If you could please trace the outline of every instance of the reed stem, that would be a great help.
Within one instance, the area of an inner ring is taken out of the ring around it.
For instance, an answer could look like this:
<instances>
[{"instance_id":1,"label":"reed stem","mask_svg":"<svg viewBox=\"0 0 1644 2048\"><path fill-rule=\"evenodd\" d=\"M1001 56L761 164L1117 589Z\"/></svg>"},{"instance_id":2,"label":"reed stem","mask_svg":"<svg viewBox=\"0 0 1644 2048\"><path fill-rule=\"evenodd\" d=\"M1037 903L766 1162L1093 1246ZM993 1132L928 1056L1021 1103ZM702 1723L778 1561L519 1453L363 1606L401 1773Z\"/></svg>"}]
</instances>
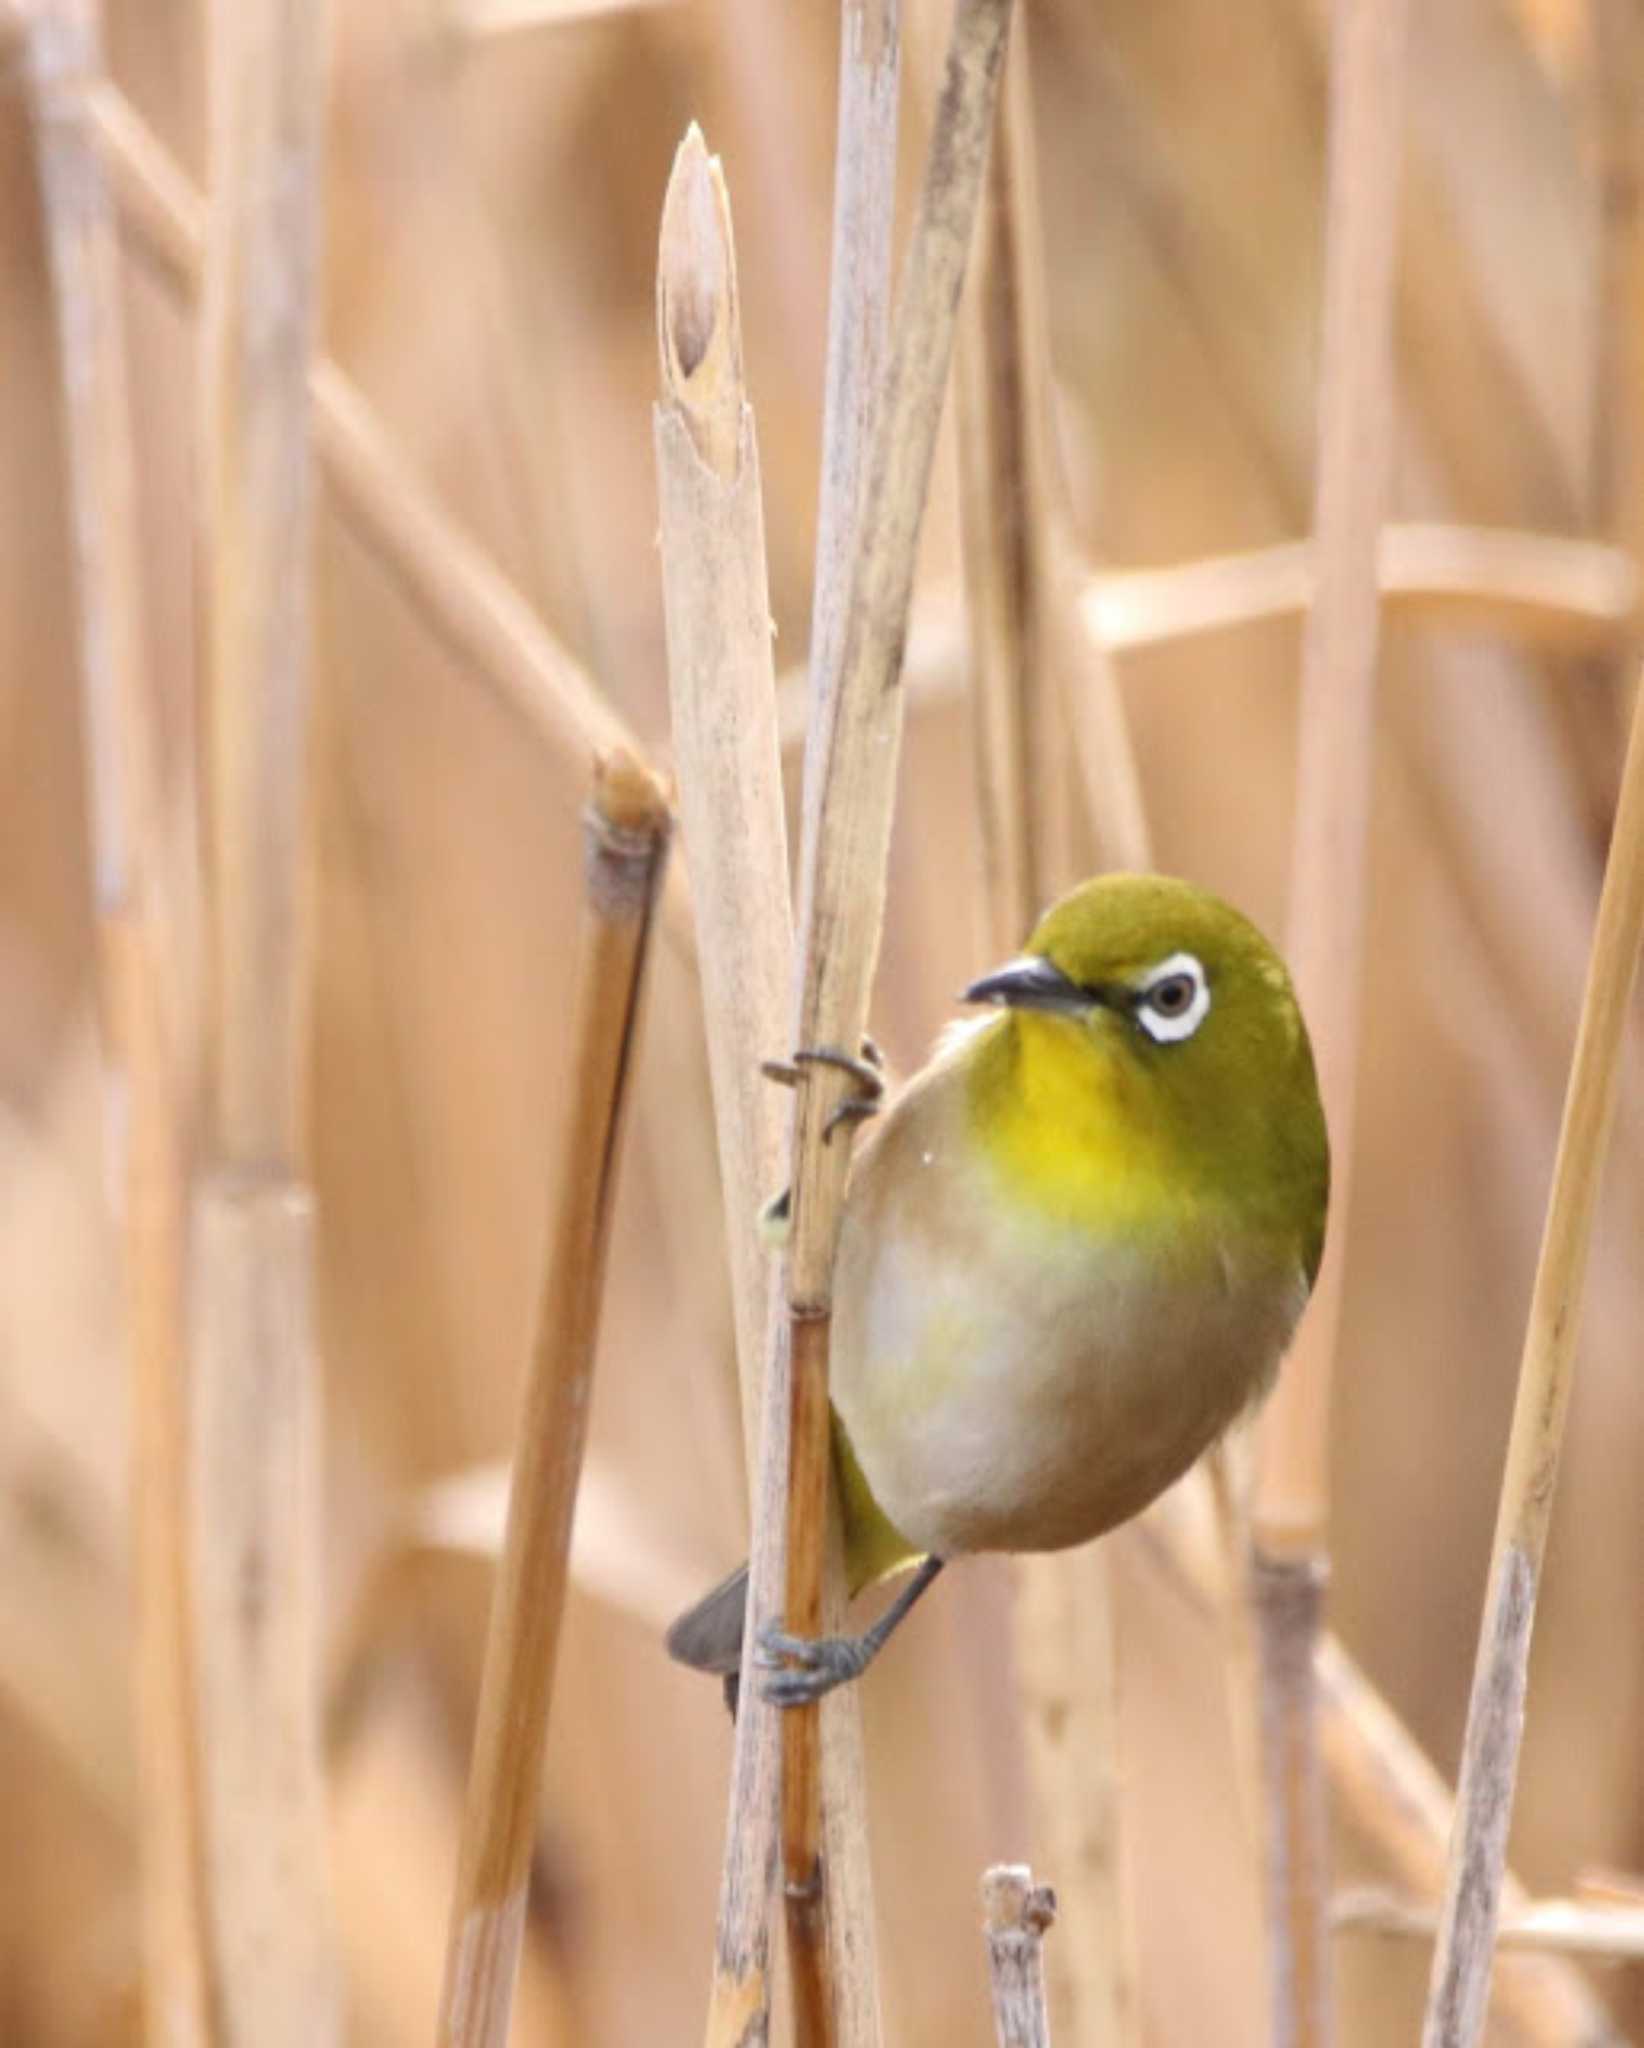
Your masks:
<instances>
[{"instance_id":1,"label":"reed stem","mask_svg":"<svg viewBox=\"0 0 1644 2048\"><path fill-rule=\"evenodd\" d=\"M1333 14L1323 336L1315 513L1318 585L1305 638L1289 948L1300 1001L1309 1021L1333 1143L1332 1228L1309 1314L1262 1423L1252 1531L1252 1586L1262 1663L1262 1726L1269 1799L1268 1926L1275 2039L1292 2048L1322 2048L1333 2036L1329 1989L1327 1845L1313 1672L1328 1566L1328 1459L1332 1369L1338 1338L1352 1149L1379 613L1378 548L1394 434L1392 340L1407 0L1337 0Z\"/></svg>"},{"instance_id":2,"label":"reed stem","mask_svg":"<svg viewBox=\"0 0 1644 2048\"><path fill-rule=\"evenodd\" d=\"M1425 2048L1470 2048L1482 2029L1522 1731L1530 1645L1573 1371L1593 1217L1613 1119L1617 1072L1644 927L1644 696L1640 692L1635 709L1583 1002L1522 1358L1461 1765L1443 1916L1423 2038Z\"/></svg>"},{"instance_id":3,"label":"reed stem","mask_svg":"<svg viewBox=\"0 0 1644 2048\"><path fill-rule=\"evenodd\" d=\"M196 1382L192 1439L206 1862L223 2037L234 2048L336 2041L342 2027L332 1957L318 1674L320 1527L318 1363L313 1350L313 1203L304 1177L303 1109L309 970L306 908L310 523L309 372L315 316L326 12L320 0L221 0L211 13L211 194L204 253L198 475L208 953L203 1128L193 1196L190 1322Z\"/></svg>"},{"instance_id":4,"label":"reed stem","mask_svg":"<svg viewBox=\"0 0 1644 2048\"><path fill-rule=\"evenodd\" d=\"M79 681L97 934L97 981L106 1070L104 1149L117 1203L132 1441L132 1547L136 1613L135 1693L143 2006L148 2037L171 2048L205 2048L214 2041L211 1941L204 1892L187 1495L184 1181L187 1086L176 991L187 982L164 899L158 780L158 715L145 651L130 402L116 221L91 109L105 77L96 8L90 0L44 0L28 14L25 55L52 279L67 453Z\"/></svg>"},{"instance_id":5,"label":"reed stem","mask_svg":"<svg viewBox=\"0 0 1644 2048\"><path fill-rule=\"evenodd\" d=\"M898 683L919 534L1011 9L1009 0L960 0L864 474L840 639L838 692L815 703L802 884L804 949L798 1037L801 1046L856 1046L862 1038L880 930L902 705ZM793 1224L787 1264L791 1365L785 1619L790 1632L815 1635L821 1627L828 1478L827 1348L832 1263L848 1165L848 1142L826 1143L825 1132L849 1085L837 1068L813 1064L799 1089L791 1183ZM782 1860L800 2048L836 2038L822 1899L822 1793L819 1715L815 1705L791 1709L784 1715Z\"/></svg>"},{"instance_id":6,"label":"reed stem","mask_svg":"<svg viewBox=\"0 0 1644 2048\"><path fill-rule=\"evenodd\" d=\"M1030 1868L1020 1865L998 1865L985 1871L982 1881L984 1919L998 2048L1050 2048L1051 2035L1045 1989L1043 1958L1044 1936L1057 1918L1057 1896L1047 1885L1034 1885Z\"/></svg>"},{"instance_id":7,"label":"reed stem","mask_svg":"<svg viewBox=\"0 0 1644 2048\"><path fill-rule=\"evenodd\" d=\"M502 1560L493 1598L452 1907L438 2033L440 2048L489 2048L506 2040L518 1969L547 1724L560 1640L572 1520L582 1465L617 1168L620 1122L631 1070L652 920L668 844L668 804L659 782L632 757L619 754L599 762L586 821L586 910L572 1009L570 1104L515 1449Z\"/></svg>"}]
</instances>

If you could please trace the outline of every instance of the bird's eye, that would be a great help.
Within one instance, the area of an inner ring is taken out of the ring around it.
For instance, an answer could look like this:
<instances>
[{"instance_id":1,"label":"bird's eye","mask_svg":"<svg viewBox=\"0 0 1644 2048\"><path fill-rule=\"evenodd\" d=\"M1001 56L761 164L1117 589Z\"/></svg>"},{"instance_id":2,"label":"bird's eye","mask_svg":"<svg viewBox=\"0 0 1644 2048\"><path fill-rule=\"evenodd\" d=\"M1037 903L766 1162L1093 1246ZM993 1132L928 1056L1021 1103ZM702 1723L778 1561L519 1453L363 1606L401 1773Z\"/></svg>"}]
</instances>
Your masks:
<instances>
[{"instance_id":1,"label":"bird's eye","mask_svg":"<svg viewBox=\"0 0 1644 2048\"><path fill-rule=\"evenodd\" d=\"M1177 1043L1193 1035L1210 1009L1210 990L1202 964L1191 954L1179 953L1162 962L1136 994L1134 1015L1141 1029L1157 1043Z\"/></svg>"}]
</instances>

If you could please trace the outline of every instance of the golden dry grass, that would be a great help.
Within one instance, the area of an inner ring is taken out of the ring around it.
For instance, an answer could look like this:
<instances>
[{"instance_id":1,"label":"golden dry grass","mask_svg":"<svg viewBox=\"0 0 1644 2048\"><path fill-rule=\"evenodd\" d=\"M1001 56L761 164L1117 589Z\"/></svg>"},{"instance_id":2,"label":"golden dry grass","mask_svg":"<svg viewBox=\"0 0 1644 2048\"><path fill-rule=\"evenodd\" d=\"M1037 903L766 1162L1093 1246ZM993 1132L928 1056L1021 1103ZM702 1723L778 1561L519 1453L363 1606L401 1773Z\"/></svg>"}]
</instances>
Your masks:
<instances>
[{"instance_id":1,"label":"golden dry grass","mask_svg":"<svg viewBox=\"0 0 1644 2048\"><path fill-rule=\"evenodd\" d=\"M305 1165L318 1199L318 1343L325 1379L325 1736L338 1945L352 2042L425 2043L432 2035L500 1510L495 1486L435 1490L507 1455L534 1313L565 1096L588 758L435 637L400 571L363 537L358 501L321 486L316 516L313 880L317 913ZM722 158L735 214L747 381L757 410L779 668L802 658L811 613L837 13L828 0L682 0L472 38L441 33L439 4L333 0L322 332L415 478L533 607L659 762L669 759L651 408L661 195L678 138L694 116ZM1511 1398L1623 742L1632 621L1579 635L1403 596L1384 622L1352 1210L1333 1419L1332 1624L1448 1774L1454 1774ZM104 1157L65 449L47 264L25 97L15 68L0 91L0 2039L24 2048L119 2048L140 2038L127 1445L132 1435ZM1311 507L1323 211L1324 10L1306 0L1030 0L1049 337L1071 507L1093 556L1109 569L1182 563L1295 539ZM620 1176L578 1545L562 1640L514 2038L605 2047L699 2034L711 1956L730 1739L716 1690L662 1657L659 1626L742 1553L746 1510L732 1318L696 973L666 919L660 931ZM1466 521L1621 543L1638 495L1603 474L1634 446L1628 212L1604 214L1582 15L1572 0L1443 0L1415 11L1397 313L1396 519ZM1584 1866L1644 1864L1640 1267L1644 1116L1635 1042L1604 1193L1536 1642L1512 1863L1535 1890L1567 1892ZM887 2040L967 2048L991 2038L976 1885L984 1865L1026 1857L1055 1882L1031 1840L998 1567L950 1574L863 1689ZM1264 2039L1257 1892L1210 1624L1134 1537L1115 1542L1130 1887L1143 2038L1153 2048ZM1293 615L1122 650L1115 657L1160 865L1217 887L1281 932L1289 870L1300 631ZM167 887L185 941L201 933L194 853L193 314L138 241L127 241L125 302ZM872 1011L893 1066L912 1065L981 964L981 852L963 697L910 694L882 964ZM118 85L197 182L204 174L202 6L110 0L110 65ZM1421 1946L1340 1934L1333 1946L1345 2048L1416 2038L1428 1956ZM916 594L917 621L958 617L959 517L951 440L940 451ZM912 196L947 9L908 3L903 199ZM1644 2031L1636 1968L1595 1976L1625 2036ZM1334 1839L1344 1882L1386 1875L1344 1823ZM1638 137L1607 138L1610 191L1625 188Z\"/></svg>"}]
</instances>

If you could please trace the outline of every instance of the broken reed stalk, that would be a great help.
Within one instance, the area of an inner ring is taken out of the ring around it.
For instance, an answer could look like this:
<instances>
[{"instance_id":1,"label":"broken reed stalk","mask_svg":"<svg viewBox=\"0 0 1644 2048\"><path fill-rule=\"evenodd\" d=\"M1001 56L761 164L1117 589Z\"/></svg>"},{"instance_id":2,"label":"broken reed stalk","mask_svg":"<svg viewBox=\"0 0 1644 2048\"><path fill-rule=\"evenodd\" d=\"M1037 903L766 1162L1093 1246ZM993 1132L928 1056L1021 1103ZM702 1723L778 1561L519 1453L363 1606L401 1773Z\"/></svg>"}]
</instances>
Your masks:
<instances>
[{"instance_id":1,"label":"broken reed stalk","mask_svg":"<svg viewBox=\"0 0 1644 2048\"><path fill-rule=\"evenodd\" d=\"M136 1611L136 1736L144 2031L170 2048L205 2048L212 2040L210 1944L203 1893L187 1515L184 1086L174 992L183 980L163 899L157 721L144 645L131 421L116 224L87 102L103 64L94 0L42 0L29 15L25 55L56 311L77 617L76 648L98 946L98 980L105 1067L105 1155L117 1199L132 1440L133 1562Z\"/></svg>"},{"instance_id":2,"label":"broken reed stalk","mask_svg":"<svg viewBox=\"0 0 1644 2048\"><path fill-rule=\"evenodd\" d=\"M1010 14L1010 0L959 0L883 383L873 417L841 631L837 693L816 704L815 772L809 779L803 883L805 950L797 1036L801 1046L855 1047L862 1038L880 930L902 706L899 679L917 545ZM829 1475L827 1356L832 1264L849 1160L848 1142L827 1143L823 1134L849 1088L849 1078L830 1066L811 1065L799 1087L792 1176L792 1231L787 1261L791 1383L785 1618L791 1632L815 1637L823 1626L822 1577ZM820 1854L822 1807L818 1710L812 1706L787 1710L783 1726L782 1857L800 2048L835 2038Z\"/></svg>"},{"instance_id":3,"label":"broken reed stalk","mask_svg":"<svg viewBox=\"0 0 1644 2048\"><path fill-rule=\"evenodd\" d=\"M1521 1738L1531 1636L1571 1383L1594 1211L1613 1118L1617 1069L1644 928L1644 691L1637 698L1572 1064L1519 1377L1458 1785L1444 1911L1423 2038L1425 2048L1470 2048L1482 2028Z\"/></svg>"},{"instance_id":4,"label":"broken reed stalk","mask_svg":"<svg viewBox=\"0 0 1644 2048\"><path fill-rule=\"evenodd\" d=\"M198 445L209 967L206 1100L192 1223L193 1478L206 1867L223 2037L235 2045L335 2041L340 2024L331 1957L319 1719L319 1391L312 1333L313 1206L302 1168L307 982L305 889L308 727L310 479L308 400L320 189L324 8L315 0L221 0L211 13L211 208L208 216Z\"/></svg>"},{"instance_id":5,"label":"broken reed stalk","mask_svg":"<svg viewBox=\"0 0 1644 2048\"><path fill-rule=\"evenodd\" d=\"M693 897L724 1196L748 1469L755 1471L770 1296L768 1256L756 1225L761 1206L780 1186L785 1113L779 1094L760 1073L760 1062L779 1050L792 972L792 921L758 454L753 413L746 399L730 207L721 169L694 123L677 151L663 209L658 266L658 318L662 397L653 417L659 481L661 555L674 741L684 846L694 879Z\"/></svg>"},{"instance_id":6,"label":"broken reed stalk","mask_svg":"<svg viewBox=\"0 0 1644 2048\"><path fill-rule=\"evenodd\" d=\"M532 1349L517 1430L502 1560L492 1603L452 1904L437 2038L442 2048L490 2048L506 2040L520 1953L548 1714L560 1637L573 1513L582 1461L617 1166L620 1121L632 1060L648 945L668 845L669 808L660 782L633 757L619 752L600 761L585 822L586 909L573 1002L568 1103Z\"/></svg>"},{"instance_id":7,"label":"broken reed stalk","mask_svg":"<svg viewBox=\"0 0 1644 2048\"><path fill-rule=\"evenodd\" d=\"M1312 1033L1334 1146L1331 1229L1313 1303L1262 1423L1252 1531L1252 1593L1262 1665L1261 1722L1269 1799L1268 1915L1275 2040L1305 2048L1329 2041L1328 1859L1313 1672L1328 1565L1328 1444L1331 1374L1338 1334L1352 1143L1378 631L1378 532L1385 513L1393 432L1392 319L1408 0L1335 0L1332 37L1324 299L1315 516L1318 586L1304 644L1289 947L1298 993Z\"/></svg>"},{"instance_id":8,"label":"broken reed stalk","mask_svg":"<svg viewBox=\"0 0 1644 2048\"><path fill-rule=\"evenodd\" d=\"M757 441L745 387L730 206L721 170L693 123L677 153L663 208L658 261L658 330L662 398L653 415L659 482L661 553L673 728L686 856L691 864L703 1001L722 1176L750 1495L758 1497L761 1426L785 1431L785 1387L765 1359L781 1333L780 1302L757 1226L762 1205L780 1187L787 1110L759 1069L782 1046L792 974L793 937ZM768 2013L770 1909L776 1858L780 1739L778 1716L751 1681L741 1690L707 2041L739 2042ZM772 1613L780 1602L780 1501L762 1501L756 1508L749 1611ZM786 1453L766 1460L766 1471L779 1483Z\"/></svg>"},{"instance_id":9,"label":"broken reed stalk","mask_svg":"<svg viewBox=\"0 0 1644 2048\"><path fill-rule=\"evenodd\" d=\"M974 764L981 822L984 957L1001 961L1016 952L1050 900L1074 882L1067 750L1070 722L1080 728L1088 807L1099 844L1146 862L1146 832L1121 708L1102 649L1079 648L1095 672L1076 684L1065 674L1079 632L1069 519L1057 484L1027 46L1020 23L1007 64L970 276L961 312L955 372ZM1071 1555L1014 1560L1014 1645L1036 1839L1060 1878L1067 1937L1053 1952L1051 1985L1058 2026L1070 2039L1117 2048L1133 2036L1136 2009L1123 1886L1117 1653L1109 1555L1100 1544ZM1072 707L1081 690L1108 716L1098 742Z\"/></svg>"},{"instance_id":10,"label":"broken reed stalk","mask_svg":"<svg viewBox=\"0 0 1644 2048\"><path fill-rule=\"evenodd\" d=\"M1046 2000L1043 1961L1043 1937L1057 1918L1057 1896L1049 1886L1034 1884L1030 1868L1021 1864L991 1866L982 1878L984 1924L998 2048L1050 2048L1051 2034Z\"/></svg>"}]
</instances>

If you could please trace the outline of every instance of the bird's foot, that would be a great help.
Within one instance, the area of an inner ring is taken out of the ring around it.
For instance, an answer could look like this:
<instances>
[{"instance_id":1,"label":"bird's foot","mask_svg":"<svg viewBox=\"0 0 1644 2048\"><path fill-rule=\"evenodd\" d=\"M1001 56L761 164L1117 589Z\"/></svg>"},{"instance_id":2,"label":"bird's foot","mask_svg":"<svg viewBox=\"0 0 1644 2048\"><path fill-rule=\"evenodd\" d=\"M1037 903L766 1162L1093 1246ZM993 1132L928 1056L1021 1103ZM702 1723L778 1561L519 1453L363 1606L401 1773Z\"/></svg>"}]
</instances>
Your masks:
<instances>
[{"instance_id":1,"label":"bird's foot","mask_svg":"<svg viewBox=\"0 0 1644 2048\"><path fill-rule=\"evenodd\" d=\"M769 1703L783 1707L811 1704L840 1685L860 1676L880 1646L870 1634L853 1637L836 1636L813 1639L796 1637L772 1623L761 1631L755 1661L768 1674L761 1687L762 1697Z\"/></svg>"},{"instance_id":2,"label":"bird's foot","mask_svg":"<svg viewBox=\"0 0 1644 2048\"><path fill-rule=\"evenodd\" d=\"M863 1038L857 1056L831 1046L803 1047L796 1050L789 1062L772 1060L761 1062L761 1072L769 1079L790 1087L799 1085L806 1065L830 1065L848 1074L858 1082L860 1091L844 1098L831 1113L824 1128L824 1142L830 1139L838 1126L866 1121L878 1112L885 1087L880 1050L871 1038Z\"/></svg>"}]
</instances>

